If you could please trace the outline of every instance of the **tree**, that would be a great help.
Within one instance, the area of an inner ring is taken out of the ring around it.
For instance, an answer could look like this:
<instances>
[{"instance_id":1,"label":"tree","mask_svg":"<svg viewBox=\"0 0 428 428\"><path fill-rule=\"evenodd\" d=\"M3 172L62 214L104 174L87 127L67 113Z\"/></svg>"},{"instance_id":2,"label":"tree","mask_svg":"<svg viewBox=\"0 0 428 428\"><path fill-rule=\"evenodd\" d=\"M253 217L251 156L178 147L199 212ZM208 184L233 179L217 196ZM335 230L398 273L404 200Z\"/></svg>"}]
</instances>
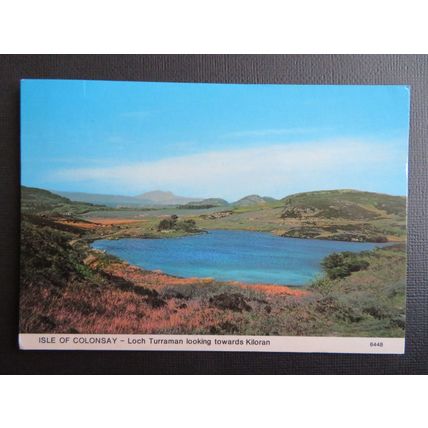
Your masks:
<instances>
[{"instance_id":1,"label":"tree","mask_svg":"<svg viewBox=\"0 0 428 428\"><path fill-rule=\"evenodd\" d=\"M170 218L161 220L158 226L158 231L166 230L170 230L175 229L178 218L178 216L176 215L172 215Z\"/></svg>"},{"instance_id":2,"label":"tree","mask_svg":"<svg viewBox=\"0 0 428 428\"><path fill-rule=\"evenodd\" d=\"M194 220L190 219L186 220L185 220L177 225L179 228L187 232L191 232L196 230L196 223Z\"/></svg>"}]
</instances>

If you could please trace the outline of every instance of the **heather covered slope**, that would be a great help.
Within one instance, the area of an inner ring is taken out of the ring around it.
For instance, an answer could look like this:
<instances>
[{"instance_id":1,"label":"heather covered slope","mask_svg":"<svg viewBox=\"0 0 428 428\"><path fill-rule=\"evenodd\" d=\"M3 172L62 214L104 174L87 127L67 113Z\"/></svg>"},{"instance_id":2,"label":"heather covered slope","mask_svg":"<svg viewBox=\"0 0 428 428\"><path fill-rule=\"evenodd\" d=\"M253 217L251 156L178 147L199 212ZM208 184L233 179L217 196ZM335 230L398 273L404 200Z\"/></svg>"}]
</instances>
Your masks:
<instances>
[{"instance_id":1,"label":"heather covered slope","mask_svg":"<svg viewBox=\"0 0 428 428\"><path fill-rule=\"evenodd\" d=\"M283 199L284 207L281 218L287 221L297 220L299 224L295 225L285 232L285 236L357 241L381 242L398 241L404 241L406 233L406 197L388 195L376 193L351 190L335 190L331 191L308 192L290 196Z\"/></svg>"},{"instance_id":2,"label":"heather covered slope","mask_svg":"<svg viewBox=\"0 0 428 428\"><path fill-rule=\"evenodd\" d=\"M214 216L206 216L201 219L201 226L205 228L258 230L271 232L281 236L305 238L366 242L401 242L405 240L406 232L406 201L405 197L352 190L334 190L330 191L309 192L288 196L279 201L267 202L263 204L247 206L239 206Z\"/></svg>"},{"instance_id":3,"label":"heather covered slope","mask_svg":"<svg viewBox=\"0 0 428 428\"><path fill-rule=\"evenodd\" d=\"M283 216L302 218L306 216L332 219L337 218L355 220L369 220L394 216L398 218L405 218L406 212L406 198L401 196L396 196L370 192L366 192L354 190L332 190L328 191L321 191L301 193L288 196L282 199L284 203L285 208Z\"/></svg>"},{"instance_id":4,"label":"heather covered slope","mask_svg":"<svg viewBox=\"0 0 428 428\"><path fill-rule=\"evenodd\" d=\"M325 259L323 276L302 288L297 288L264 284L252 285L236 282L220 282L212 279L192 278L178 278L157 272L145 271L108 255L91 249L88 243L97 238L143 237L152 236L168 238L191 232L175 228L159 231L159 219L116 221L99 219L93 223L80 217L85 210L93 207L70 201L41 190L24 188L22 192L20 317L20 331L38 333L142 333L279 335L368 336L403 337L405 324L405 247L402 243L389 247L352 255L340 253ZM283 206L266 207L252 212L242 208L223 218L207 219L203 220L196 216L196 226L200 227L202 222L222 221L244 214L249 223L257 213L268 213L267 220L290 221L280 217L285 210ZM394 211L388 215L385 207L377 208L382 215L396 216L397 222L402 214L402 207L394 208L393 199L386 209ZM177 225L192 219L183 217L177 220ZM104 212L101 206L99 216Z\"/></svg>"},{"instance_id":5,"label":"heather covered slope","mask_svg":"<svg viewBox=\"0 0 428 428\"><path fill-rule=\"evenodd\" d=\"M20 331L38 333L113 333L212 334L350 336L403 337L405 322L405 255L401 247L370 251L359 256L359 270L344 270L339 259L337 268L341 268L342 276L330 280L327 274L306 287L297 289L283 286L255 285L198 278L178 278L156 272L146 271L89 248L83 239L87 231L76 226L63 231L60 224L45 220L37 222L34 217L23 219L22 242L20 308Z\"/></svg>"},{"instance_id":6,"label":"heather covered slope","mask_svg":"<svg viewBox=\"0 0 428 428\"><path fill-rule=\"evenodd\" d=\"M55 213L65 213L78 215L88 220L100 217L100 210L105 218L132 219L152 218L155 223L157 218L176 215L195 221L198 228L209 229L251 230L270 232L280 236L362 242L403 242L406 238L406 197L353 190L338 190L307 192L288 196L280 200L252 195L246 197L234 203L229 203L223 199L215 198L189 202L183 205L151 207L115 208L67 200L40 189L23 188L25 195L22 209L39 212L44 209L51 210Z\"/></svg>"}]
</instances>

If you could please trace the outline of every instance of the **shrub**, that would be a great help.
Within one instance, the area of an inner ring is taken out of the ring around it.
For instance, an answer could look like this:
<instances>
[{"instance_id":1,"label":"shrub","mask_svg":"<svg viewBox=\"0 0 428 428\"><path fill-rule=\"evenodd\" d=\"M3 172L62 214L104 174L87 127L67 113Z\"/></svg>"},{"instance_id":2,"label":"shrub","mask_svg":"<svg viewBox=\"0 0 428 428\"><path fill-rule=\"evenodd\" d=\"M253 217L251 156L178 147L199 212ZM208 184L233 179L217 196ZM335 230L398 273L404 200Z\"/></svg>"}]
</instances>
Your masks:
<instances>
[{"instance_id":1,"label":"shrub","mask_svg":"<svg viewBox=\"0 0 428 428\"><path fill-rule=\"evenodd\" d=\"M170 230L175 229L178 217L175 215L174 215L170 217L171 218L161 220L158 226L158 231L166 230Z\"/></svg>"},{"instance_id":2,"label":"shrub","mask_svg":"<svg viewBox=\"0 0 428 428\"><path fill-rule=\"evenodd\" d=\"M339 278L343 278L350 275L353 271L354 272L367 269L370 263L362 257L361 254L358 254L350 252L343 252L341 253L334 253L326 257L321 264L329 279L333 280Z\"/></svg>"},{"instance_id":3,"label":"shrub","mask_svg":"<svg viewBox=\"0 0 428 428\"><path fill-rule=\"evenodd\" d=\"M178 221L178 216L174 215L169 218L161 220L158 226L158 231L173 230L178 231L180 230L186 232L195 232L199 230L196 226L195 220L190 219L185 220L181 221Z\"/></svg>"},{"instance_id":4,"label":"shrub","mask_svg":"<svg viewBox=\"0 0 428 428\"><path fill-rule=\"evenodd\" d=\"M192 232L196 230L197 230L195 221L191 219L187 220L185 220L181 222L177 223L177 229L180 229L186 232Z\"/></svg>"}]
</instances>

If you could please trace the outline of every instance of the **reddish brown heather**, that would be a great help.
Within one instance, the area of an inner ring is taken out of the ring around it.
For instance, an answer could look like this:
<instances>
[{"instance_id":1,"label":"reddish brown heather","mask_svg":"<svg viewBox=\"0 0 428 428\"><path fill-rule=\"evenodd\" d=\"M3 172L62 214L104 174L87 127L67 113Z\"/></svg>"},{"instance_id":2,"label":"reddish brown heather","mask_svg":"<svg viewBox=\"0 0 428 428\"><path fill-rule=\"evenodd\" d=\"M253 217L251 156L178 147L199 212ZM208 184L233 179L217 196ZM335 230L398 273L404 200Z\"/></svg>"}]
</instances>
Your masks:
<instances>
[{"instance_id":1,"label":"reddish brown heather","mask_svg":"<svg viewBox=\"0 0 428 428\"><path fill-rule=\"evenodd\" d=\"M210 278L179 278L167 275L161 272L145 271L127 263L116 261L103 262L99 252L93 251L86 259L86 265L94 274L95 281L84 282L72 280L62 289L34 284L21 292L21 332L131 333L244 334L269 334L271 317L281 320L281 306L290 299L301 297L309 293L284 287L260 284L250 285L237 282L219 283ZM245 299L246 305L245 309L233 307L233 301L228 308L218 307L212 297L227 292L234 294L234 288L241 289L243 293L240 298Z\"/></svg>"},{"instance_id":2,"label":"reddish brown heather","mask_svg":"<svg viewBox=\"0 0 428 428\"><path fill-rule=\"evenodd\" d=\"M171 286L182 286L195 284L195 282L209 285L215 281L211 278L199 278L195 277L185 278L175 277L164 273L160 271L146 271L124 262L110 263L105 269L105 271L117 277L120 277L131 282L135 285L140 286L149 286L158 291ZM271 295L286 295L298 297L308 295L310 291L294 289L286 286L259 283L251 284L235 281L229 281L225 283L230 286L255 290Z\"/></svg>"}]
</instances>

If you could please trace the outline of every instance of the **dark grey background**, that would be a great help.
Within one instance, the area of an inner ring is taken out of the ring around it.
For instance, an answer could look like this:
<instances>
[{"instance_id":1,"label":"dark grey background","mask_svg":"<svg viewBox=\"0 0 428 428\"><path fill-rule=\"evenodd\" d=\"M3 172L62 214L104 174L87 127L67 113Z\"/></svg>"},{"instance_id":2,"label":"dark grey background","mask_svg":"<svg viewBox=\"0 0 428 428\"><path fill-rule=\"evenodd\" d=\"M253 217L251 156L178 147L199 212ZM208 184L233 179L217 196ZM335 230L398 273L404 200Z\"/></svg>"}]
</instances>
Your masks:
<instances>
[{"instance_id":1,"label":"dark grey background","mask_svg":"<svg viewBox=\"0 0 428 428\"><path fill-rule=\"evenodd\" d=\"M191 373L255 373L296 373L405 374L428 373L428 227L427 223L428 205L427 193L428 161L427 137L428 133L428 56L376 55L278 55L272 56L232 55L184 56L118 55L48 55L0 56L0 254L0 373ZM19 351L17 344L19 273L18 268L19 246L19 80L23 78L55 78L154 81L309 84L405 84L411 86L411 126L409 164L409 263L408 272L406 352L405 356L271 353L169 352Z\"/></svg>"}]
</instances>

